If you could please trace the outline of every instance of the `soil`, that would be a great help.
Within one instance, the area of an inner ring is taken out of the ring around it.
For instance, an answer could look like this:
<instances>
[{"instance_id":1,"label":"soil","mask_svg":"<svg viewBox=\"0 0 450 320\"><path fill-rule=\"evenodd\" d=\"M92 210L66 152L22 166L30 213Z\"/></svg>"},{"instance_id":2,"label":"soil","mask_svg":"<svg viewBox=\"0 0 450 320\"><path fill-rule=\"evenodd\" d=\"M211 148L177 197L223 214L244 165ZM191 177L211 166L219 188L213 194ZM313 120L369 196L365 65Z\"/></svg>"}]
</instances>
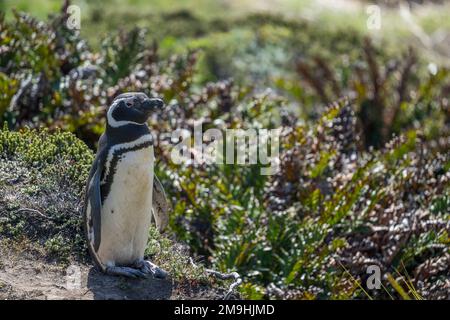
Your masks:
<instances>
[{"instance_id":1,"label":"soil","mask_svg":"<svg viewBox=\"0 0 450 320\"><path fill-rule=\"evenodd\" d=\"M65 267L37 259L30 253L0 246L0 300L8 299L21 300L25 299L54 300L91 300L95 299L106 300L115 300L182 299L220 299L222 295L214 289L186 284L180 284L170 279L165 280L151 279L130 279L105 275L92 266L83 264L75 264Z\"/></svg>"}]
</instances>

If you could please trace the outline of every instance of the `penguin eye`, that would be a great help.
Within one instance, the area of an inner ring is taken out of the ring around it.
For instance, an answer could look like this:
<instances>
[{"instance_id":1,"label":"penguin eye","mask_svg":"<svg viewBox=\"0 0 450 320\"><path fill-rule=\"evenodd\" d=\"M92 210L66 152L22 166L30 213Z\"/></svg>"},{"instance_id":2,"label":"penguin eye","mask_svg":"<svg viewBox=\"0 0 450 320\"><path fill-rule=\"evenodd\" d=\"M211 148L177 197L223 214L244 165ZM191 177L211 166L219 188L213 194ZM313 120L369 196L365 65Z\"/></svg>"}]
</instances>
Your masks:
<instances>
[{"instance_id":1,"label":"penguin eye","mask_svg":"<svg viewBox=\"0 0 450 320\"><path fill-rule=\"evenodd\" d=\"M127 101L126 104L127 107L130 107L134 104L130 101Z\"/></svg>"}]
</instances>

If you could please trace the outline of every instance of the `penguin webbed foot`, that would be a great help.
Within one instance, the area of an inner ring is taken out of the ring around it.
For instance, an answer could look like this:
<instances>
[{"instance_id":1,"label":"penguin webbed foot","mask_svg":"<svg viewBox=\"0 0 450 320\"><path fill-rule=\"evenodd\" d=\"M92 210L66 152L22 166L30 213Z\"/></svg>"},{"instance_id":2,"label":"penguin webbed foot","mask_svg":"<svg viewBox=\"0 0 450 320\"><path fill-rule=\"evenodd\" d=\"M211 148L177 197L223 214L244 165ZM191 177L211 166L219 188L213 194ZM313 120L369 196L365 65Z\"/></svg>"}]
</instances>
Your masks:
<instances>
[{"instance_id":1,"label":"penguin webbed foot","mask_svg":"<svg viewBox=\"0 0 450 320\"><path fill-rule=\"evenodd\" d=\"M160 279L165 279L167 276L167 272L162 269L155 264L148 260L140 260L135 263L136 268L140 269L139 270L147 275L151 275L155 278Z\"/></svg>"},{"instance_id":2,"label":"penguin webbed foot","mask_svg":"<svg viewBox=\"0 0 450 320\"><path fill-rule=\"evenodd\" d=\"M143 272L139 269L137 269L129 267L120 267L115 266L111 267L107 267L105 271L106 271L106 274L114 276L122 276L130 278L147 278L148 276L147 274Z\"/></svg>"}]
</instances>

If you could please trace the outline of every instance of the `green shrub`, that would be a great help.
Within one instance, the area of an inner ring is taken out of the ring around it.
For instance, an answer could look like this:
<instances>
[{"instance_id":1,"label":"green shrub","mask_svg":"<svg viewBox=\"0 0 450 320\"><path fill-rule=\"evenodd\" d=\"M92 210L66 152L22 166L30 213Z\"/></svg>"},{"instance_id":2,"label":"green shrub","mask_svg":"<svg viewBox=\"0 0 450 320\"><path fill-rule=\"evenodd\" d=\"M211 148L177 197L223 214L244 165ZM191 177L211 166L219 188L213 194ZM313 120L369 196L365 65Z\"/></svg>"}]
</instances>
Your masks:
<instances>
[{"instance_id":1,"label":"green shrub","mask_svg":"<svg viewBox=\"0 0 450 320\"><path fill-rule=\"evenodd\" d=\"M419 54L409 50L403 56L392 56L380 45L375 45L355 31L325 29L271 15L251 15L220 23L216 28L189 13L181 12L174 15L156 38L161 37L162 50L140 29L115 33L102 40L99 50L93 50L59 22L63 14L52 17L48 23L40 23L26 15L16 14L12 23L0 18L1 43L0 62L0 118L17 131L0 131L1 177L0 236L17 239L24 237L38 241L53 258L68 259L74 254L85 256L84 241L80 231L81 193L93 155L86 146L94 147L104 127L105 110L115 96L125 91L140 91L163 98L169 106L149 120L150 129L156 134L156 170L173 205L169 226L177 241L170 241L150 230L152 240L147 252L179 278L185 270L190 280L202 282L201 271L189 264L188 254L205 257L205 263L224 271L237 270L243 277L242 294L248 298L338 299L347 298L449 298L445 280L449 278L449 175L450 163L449 154L448 69L428 66ZM172 142L164 135L180 128L191 130L195 119L203 119L203 130L216 127L252 129L281 127L281 170L274 176L260 176L261 166L174 164L170 157ZM367 265L377 264L384 274L382 291L364 291ZM23 128L27 126L50 128L39 132ZM274 85L277 90L261 90L267 85ZM177 240L183 242L189 249L178 247ZM351 97L332 104L346 94ZM164 38L165 32L178 38ZM33 40L27 40L30 33L36 34ZM183 30L193 22L193 30ZM172 48L178 55L167 55Z\"/></svg>"},{"instance_id":2,"label":"green shrub","mask_svg":"<svg viewBox=\"0 0 450 320\"><path fill-rule=\"evenodd\" d=\"M59 261L67 262L69 258L74 257L81 259L86 258L86 249L81 222L81 214L83 191L91 164L93 160L93 154L85 144L70 133L55 132L51 134L46 130L36 131L25 128L18 132L12 132L5 127L0 132L0 183L1 197L0 222L1 238L11 237L17 240L25 239L45 248L48 256Z\"/></svg>"}]
</instances>

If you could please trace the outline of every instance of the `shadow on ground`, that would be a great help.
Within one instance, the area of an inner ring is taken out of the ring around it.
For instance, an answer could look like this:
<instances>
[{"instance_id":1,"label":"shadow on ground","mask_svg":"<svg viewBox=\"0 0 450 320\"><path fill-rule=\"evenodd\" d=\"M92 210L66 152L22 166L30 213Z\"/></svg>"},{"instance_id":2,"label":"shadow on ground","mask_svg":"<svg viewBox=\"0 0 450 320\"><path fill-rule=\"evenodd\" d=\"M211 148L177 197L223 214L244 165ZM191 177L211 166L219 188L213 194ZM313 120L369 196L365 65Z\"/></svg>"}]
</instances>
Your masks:
<instances>
[{"instance_id":1,"label":"shadow on ground","mask_svg":"<svg viewBox=\"0 0 450 320\"><path fill-rule=\"evenodd\" d=\"M92 294L94 300L111 300L122 299L141 300L170 299L172 295L172 282L166 279L162 280L152 278L144 279L131 279L120 277L105 275L94 267L89 270L87 277L87 287Z\"/></svg>"}]
</instances>

